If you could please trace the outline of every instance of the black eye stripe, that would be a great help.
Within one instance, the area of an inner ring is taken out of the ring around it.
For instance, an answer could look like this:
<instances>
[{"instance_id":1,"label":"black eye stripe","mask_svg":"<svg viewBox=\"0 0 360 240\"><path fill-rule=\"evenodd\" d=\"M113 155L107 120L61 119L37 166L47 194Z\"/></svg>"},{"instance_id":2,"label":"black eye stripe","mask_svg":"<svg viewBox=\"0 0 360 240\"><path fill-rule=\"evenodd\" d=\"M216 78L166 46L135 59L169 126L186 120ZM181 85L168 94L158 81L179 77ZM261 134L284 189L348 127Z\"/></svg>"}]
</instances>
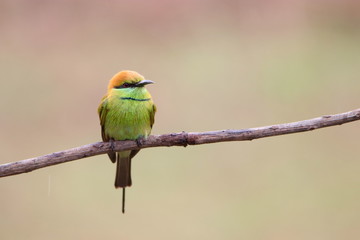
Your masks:
<instances>
[{"instance_id":1,"label":"black eye stripe","mask_svg":"<svg viewBox=\"0 0 360 240\"><path fill-rule=\"evenodd\" d=\"M133 83L123 83L123 84L119 86L115 86L114 88L119 89L126 88L130 88L135 86L137 84Z\"/></svg>"}]
</instances>

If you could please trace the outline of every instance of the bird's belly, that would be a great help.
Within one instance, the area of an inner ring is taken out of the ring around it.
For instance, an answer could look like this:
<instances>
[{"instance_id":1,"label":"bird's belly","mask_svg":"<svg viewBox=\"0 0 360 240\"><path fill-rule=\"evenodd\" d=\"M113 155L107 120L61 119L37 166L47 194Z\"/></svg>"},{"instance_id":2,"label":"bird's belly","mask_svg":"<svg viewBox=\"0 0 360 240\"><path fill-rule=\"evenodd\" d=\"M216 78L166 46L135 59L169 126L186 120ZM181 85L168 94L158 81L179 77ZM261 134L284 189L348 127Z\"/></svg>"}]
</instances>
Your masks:
<instances>
[{"instance_id":1,"label":"bird's belly","mask_svg":"<svg viewBox=\"0 0 360 240\"><path fill-rule=\"evenodd\" d=\"M130 140L137 139L141 137L146 137L150 134L151 130L150 121L150 115L147 107L143 104L138 104L127 108L123 105L121 108L109 110L108 114L105 125L106 125L106 129L105 134L111 138L115 140ZM122 109L127 109L127 111L121 110Z\"/></svg>"}]
</instances>

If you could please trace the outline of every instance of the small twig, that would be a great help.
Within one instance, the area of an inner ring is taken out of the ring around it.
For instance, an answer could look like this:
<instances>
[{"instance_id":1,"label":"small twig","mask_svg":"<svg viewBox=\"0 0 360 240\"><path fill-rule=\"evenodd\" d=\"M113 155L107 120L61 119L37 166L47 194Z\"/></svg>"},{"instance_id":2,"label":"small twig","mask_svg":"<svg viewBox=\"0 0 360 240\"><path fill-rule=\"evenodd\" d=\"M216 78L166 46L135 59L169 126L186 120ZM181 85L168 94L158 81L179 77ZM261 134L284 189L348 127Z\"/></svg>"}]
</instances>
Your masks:
<instances>
[{"instance_id":1,"label":"small twig","mask_svg":"<svg viewBox=\"0 0 360 240\"><path fill-rule=\"evenodd\" d=\"M142 140L141 147L134 141L115 141L113 146L108 142L99 142L42 156L15 162L0 165L0 177L2 177L29 172L37 169L67 162L97 155L104 154L111 151L112 147L116 151L131 150L145 148L167 146L181 146L194 145L230 141L242 141L293 133L309 131L321 128L344 124L353 121L360 120L360 108L355 110L343 113L333 115L329 115L302 121L248 129L236 130L228 130L205 132L176 133L160 135L154 135Z\"/></svg>"}]
</instances>

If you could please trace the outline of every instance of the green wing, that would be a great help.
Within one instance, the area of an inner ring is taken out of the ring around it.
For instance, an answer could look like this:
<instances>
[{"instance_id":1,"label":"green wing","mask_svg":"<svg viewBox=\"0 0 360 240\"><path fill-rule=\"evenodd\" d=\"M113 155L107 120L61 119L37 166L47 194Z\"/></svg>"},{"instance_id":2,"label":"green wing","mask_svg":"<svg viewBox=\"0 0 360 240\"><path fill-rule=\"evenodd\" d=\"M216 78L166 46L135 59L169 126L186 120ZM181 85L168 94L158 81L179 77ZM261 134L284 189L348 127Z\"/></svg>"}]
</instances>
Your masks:
<instances>
[{"instance_id":1,"label":"green wing","mask_svg":"<svg viewBox=\"0 0 360 240\"><path fill-rule=\"evenodd\" d=\"M107 100L105 95L102 99L100 104L98 108L99 120L100 118L101 132L102 138L104 142L107 142L111 140L105 133L105 124L108 111L107 104ZM110 152L112 153L108 153L108 155L111 161L114 163L116 162L116 153L114 152Z\"/></svg>"},{"instance_id":2,"label":"green wing","mask_svg":"<svg viewBox=\"0 0 360 240\"><path fill-rule=\"evenodd\" d=\"M100 121L102 137L103 141L109 141L108 135L107 137L105 134L105 124L107 113L108 113L107 102L106 96L104 96L101 101L101 103L98 108L98 112Z\"/></svg>"},{"instance_id":3,"label":"green wing","mask_svg":"<svg viewBox=\"0 0 360 240\"><path fill-rule=\"evenodd\" d=\"M150 125L151 129L153 125L154 123L154 121L156 119L154 119L156 111L157 110L155 104L153 104L152 111L148 112L150 113Z\"/></svg>"}]
</instances>

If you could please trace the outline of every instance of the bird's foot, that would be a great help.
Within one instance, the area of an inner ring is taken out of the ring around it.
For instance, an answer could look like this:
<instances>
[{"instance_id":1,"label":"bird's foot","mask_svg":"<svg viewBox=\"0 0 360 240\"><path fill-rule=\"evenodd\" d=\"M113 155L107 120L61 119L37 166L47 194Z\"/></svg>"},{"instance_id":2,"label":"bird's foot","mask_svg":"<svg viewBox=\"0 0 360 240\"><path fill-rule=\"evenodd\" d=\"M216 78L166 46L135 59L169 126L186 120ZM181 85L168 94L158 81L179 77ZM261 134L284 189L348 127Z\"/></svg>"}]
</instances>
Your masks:
<instances>
[{"instance_id":1,"label":"bird's foot","mask_svg":"<svg viewBox=\"0 0 360 240\"><path fill-rule=\"evenodd\" d=\"M187 134L184 130L182 133L183 137L182 141L183 145L183 147L187 147L189 145L188 136L188 132Z\"/></svg>"},{"instance_id":2,"label":"bird's foot","mask_svg":"<svg viewBox=\"0 0 360 240\"><path fill-rule=\"evenodd\" d=\"M116 152L114 151L115 147L114 140L112 139L110 139L109 143L110 141L110 148L112 152Z\"/></svg>"},{"instance_id":3,"label":"bird's foot","mask_svg":"<svg viewBox=\"0 0 360 240\"><path fill-rule=\"evenodd\" d=\"M143 138L142 137L135 140L138 147L141 148L143 144L142 143Z\"/></svg>"}]
</instances>

